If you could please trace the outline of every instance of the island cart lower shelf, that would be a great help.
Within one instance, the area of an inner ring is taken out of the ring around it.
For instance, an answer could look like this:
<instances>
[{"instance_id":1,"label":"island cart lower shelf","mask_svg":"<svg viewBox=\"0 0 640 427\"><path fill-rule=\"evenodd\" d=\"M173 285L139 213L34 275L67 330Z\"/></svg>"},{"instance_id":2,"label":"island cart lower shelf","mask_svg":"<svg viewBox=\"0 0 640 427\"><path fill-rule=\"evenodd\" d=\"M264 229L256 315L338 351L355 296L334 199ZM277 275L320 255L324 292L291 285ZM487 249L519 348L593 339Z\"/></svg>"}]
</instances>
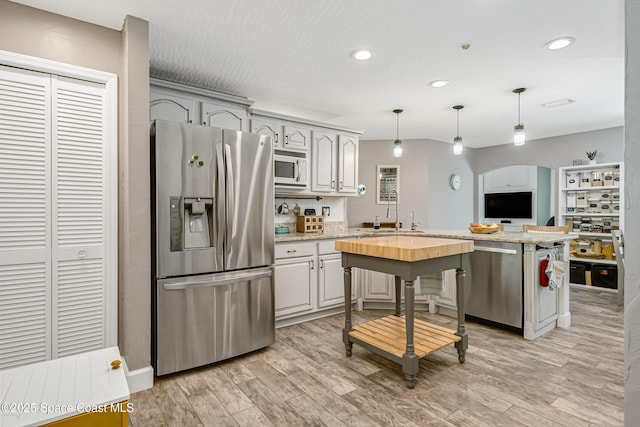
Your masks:
<instances>
[{"instance_id":1,"label":"island cart lower shelf","mask_svg":"<svg viewBox=\"0 0 640 427\"><path fill-rule=\"evenodd\" d=\"M385 317L354 326L349 335L352 340L376 353L380 350L388 357L395 357L397 363L401 363L403 356L406 351L406 317L391 315ZM422 358L442 348L460 341L461 337L456 335L456 331L416 319L414 319L414 342L415 352L418 357Z\"/></svg>"}]
</instances>

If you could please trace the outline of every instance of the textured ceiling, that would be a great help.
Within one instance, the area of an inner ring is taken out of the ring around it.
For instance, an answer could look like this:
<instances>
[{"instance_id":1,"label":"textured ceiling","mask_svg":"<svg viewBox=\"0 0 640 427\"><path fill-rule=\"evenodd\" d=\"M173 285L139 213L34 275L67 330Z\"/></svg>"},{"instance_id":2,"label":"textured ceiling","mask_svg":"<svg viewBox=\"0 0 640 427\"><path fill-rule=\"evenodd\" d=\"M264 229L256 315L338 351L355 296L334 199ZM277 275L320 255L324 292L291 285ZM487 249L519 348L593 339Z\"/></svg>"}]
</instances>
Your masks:
<instances>
[{"instance_id":1,"label":"textured ceiling","mask_svg":"<svg viewBox=\"0 0 640 427\"><path fill-rule=\"evenodd\" d=\"M365 130L363 139L395 139L396 118L391 109L404 108L400 121L400 139L427 138L451 142L455 135L456 116L452 106L461 103L460 128L465 146L478 147L508 143L517 120L517 96L510 91L518 86L527 88L520 101L528 140L623 125L624 99L624 0L321 0L184 0L180 1L132 0L89 1L85 0L21 0L17 2L119 30L127 14L150 22L151 73L157 77L246 96L256 101L254 107ZM573 36L577 41L566 49L554 51L544 50L545 43L560 36ZM371 49L375 55L369 61L357 62L349 54L359 48ZM576 99L575 104L545 109L540 104L567 98ZM448 87L434 89L426 83L440 78L452 81ZM461 47L465 42L472 46L465 51Z\"/></svg>"}]
</instances>

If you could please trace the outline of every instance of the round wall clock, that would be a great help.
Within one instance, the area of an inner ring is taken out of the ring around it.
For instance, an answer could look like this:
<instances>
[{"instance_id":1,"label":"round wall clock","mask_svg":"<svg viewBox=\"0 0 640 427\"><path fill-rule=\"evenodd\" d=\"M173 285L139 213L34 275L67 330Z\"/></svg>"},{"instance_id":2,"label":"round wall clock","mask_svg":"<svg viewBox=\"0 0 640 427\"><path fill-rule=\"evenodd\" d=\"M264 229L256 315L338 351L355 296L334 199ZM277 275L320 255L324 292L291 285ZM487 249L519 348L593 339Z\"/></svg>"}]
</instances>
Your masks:
<instances>
[{"instance_id":1,"label":"round wall clock","mask_svg":"<svg viewBox=\"0 0 640 427\"><path fill-rule=\"evenodd\" d=\"M454 190L458 190L461 188L462 182L460 175L454 173L450 175L449 182L450 187Z\"/></svg>"}]
</instances>

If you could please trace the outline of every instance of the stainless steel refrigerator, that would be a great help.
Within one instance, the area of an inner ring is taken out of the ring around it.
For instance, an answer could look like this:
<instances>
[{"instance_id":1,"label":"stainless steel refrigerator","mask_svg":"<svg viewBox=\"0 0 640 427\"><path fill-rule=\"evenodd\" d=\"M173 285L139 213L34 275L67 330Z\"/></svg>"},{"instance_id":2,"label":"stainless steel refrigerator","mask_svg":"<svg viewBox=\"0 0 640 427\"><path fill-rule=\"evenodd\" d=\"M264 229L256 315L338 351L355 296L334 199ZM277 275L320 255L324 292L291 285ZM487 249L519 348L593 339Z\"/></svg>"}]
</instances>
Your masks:
<instances>
[{"instance_id":1,"label":"stainless steel refrigerator","mask_svg":"<svg viewBox=\"0 0 640 427\"><path fill-rule=\"evenodd\" d=\"M153 227L152 232L153 259L152 326L152 357L156 375L163 375L219 361L268 346L275 341L273 270L274 256L273 197L273 165L272 142L269 137L217 128L160 120L152 124L151 134Z\"/></svg>"}]
</instances>

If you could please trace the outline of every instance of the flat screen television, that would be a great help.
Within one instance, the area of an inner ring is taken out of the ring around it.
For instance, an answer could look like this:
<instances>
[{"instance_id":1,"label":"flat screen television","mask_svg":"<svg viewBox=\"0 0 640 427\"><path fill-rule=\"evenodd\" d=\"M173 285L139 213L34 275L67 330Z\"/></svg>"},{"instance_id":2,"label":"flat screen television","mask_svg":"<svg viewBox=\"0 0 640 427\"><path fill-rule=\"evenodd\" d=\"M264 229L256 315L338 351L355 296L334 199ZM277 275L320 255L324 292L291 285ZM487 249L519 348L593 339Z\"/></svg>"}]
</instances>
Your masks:
<instances>
[{"instance_id":1,"label":"flat screen television","mask_svg":"<svg viewBox=\"0 0 640 427\"><path fill-rule=\"evenodd\" d=\"M485 218L525 219L529 219L533 218L533 204L532 202L533 194L530 190L529 192L488 193L484 194L484 214Z\"/></svg>"}]
</instances>

